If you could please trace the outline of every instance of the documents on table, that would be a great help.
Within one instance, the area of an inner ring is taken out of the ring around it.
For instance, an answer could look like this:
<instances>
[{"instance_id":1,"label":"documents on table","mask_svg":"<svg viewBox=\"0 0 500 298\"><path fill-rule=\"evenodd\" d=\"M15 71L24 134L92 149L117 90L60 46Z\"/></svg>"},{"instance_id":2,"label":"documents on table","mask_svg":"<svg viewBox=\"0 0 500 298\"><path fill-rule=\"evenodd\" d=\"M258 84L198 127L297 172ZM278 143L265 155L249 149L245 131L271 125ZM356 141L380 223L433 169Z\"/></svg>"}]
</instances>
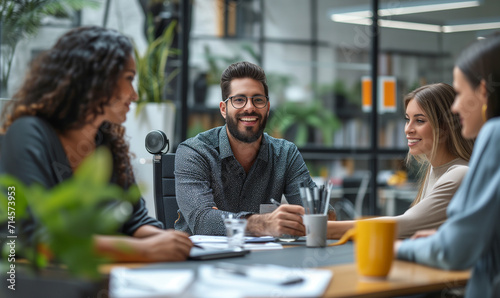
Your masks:
<instances>
[{"instance_id":1,"label":"documents on table","mask_svg":"<svg viewBox=\"0 0 500 298\"><path fill-rule=\"evenodd\" d=\"M287 285L298 284L304 282L304 278L298 274L297 274L288 268L274 265L245 265L221 262L215 265L214 267L215 274L223 278L231 278L236 276L241 277L245 277L253 281L262 282L266 284Z\"/></svg>"},{"instance_id":2,"label":"documents on table","mask_svg":"<svg viewBox=\"0 0 500 298\"><path fill-rule=\"evenodd\" d=\"M267 250L282 249L283 247L281 244L273 242L275 237L269 236L265 236L263 237L245 237L245 242L244 249L249 250ZM223 249L227 248L227 237L225 236L194 235L190 237L191 241L196 244L205 248L212 248Z\"/></svg>"},{"instance_id":3,"label":"documents on table","mask_svg":"<svg viewBox=\"0 0 500 298\"><path fill-rule=\"evenodd\" d=\"M317 297L323 294L331 279L333 274L330 270L298 268L292 268L280 266L259 264L249 265L234 264L226 262L221 262L214 265L199 265L196 279L194 270L174 269L161 269L157 267L149 269L147 267L135 269L119 268L112 269L110 275L109 298L118 298L145 297L149 298L158 297L189 297L196 298L219 297Z\"/></svg>"},{"instance_id":4,"label":"documents on table","mask_svg":"<svg viewBox=\"0 0 500 298\"><path fill-rule=\"evenodd\" d=\"M330 270L294 268L272 265L248 265L219 263L215 265L203 265L198 268L198 277L190 291L191 297L306 297L317 297L323 294L331 279L333 274Z\"/></svg>"},{"instance_id":5,"label":"documents on table","mask_svg":"<svg viewBox=\"0 0 500 298\"><path fill-rule=\"evenodd\" d=\"M130 269L121 267L123 268L116 268L111 270L109 286L109 297L114 298L150 297L177 297L185 291L188 286L194 279L194 271L181 269L177 270Z\"/></svg>"}]
</instances>

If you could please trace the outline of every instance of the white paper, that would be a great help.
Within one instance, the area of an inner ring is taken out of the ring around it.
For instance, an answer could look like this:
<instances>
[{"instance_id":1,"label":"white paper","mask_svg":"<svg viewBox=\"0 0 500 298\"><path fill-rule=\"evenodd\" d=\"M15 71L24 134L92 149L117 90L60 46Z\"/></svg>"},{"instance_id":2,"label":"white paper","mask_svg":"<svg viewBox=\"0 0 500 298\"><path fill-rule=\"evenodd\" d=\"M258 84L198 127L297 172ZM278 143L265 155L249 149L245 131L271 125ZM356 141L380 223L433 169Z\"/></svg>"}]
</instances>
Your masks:
<instances>
[{"instance_id":1,"label":"white paper","mask_svg":"<svg viewBox=\"0 0 500 298\"><path fill-rule=\"evenodd\" d=\"M181 294L193 280L195 275L193 270L161 270L163 269L142 270L122 268L111 269L109 287L109 297L112 298L153 297L175 297Z\"/></svg>"},{"instance_id":2,"label":"white paper","mask_svg":"<svg viewBox=\"0 0 500 298\"><path fill-rule=\"evenodd\" d=\"M305 280L301 283L289 285L279 285L271 281L267 282L262 279L255 279L244 276L225 274L222 276L215 266L211 265L201 265L198 270L198 277L190 291L191 297L317 297L323 294L331 280L333 273L329 270L314 269L292 268L277 266L270 267L263 264L260 269L256 266L255 270L259 270L264 277L270 274L296 275L301 277Z\"/></svg>"},{"instance_id":3,"label":"white paper","mask_svg":"<svg viewBox=\"0 0 500 298\"><path fill-rule=\"evenodd\" d=\"M220 236L198 235L190 236L191 241L196 244L208 249L227 249L227 236ZM258 237L244 237L252 241L251 243L247 243L244 245L244 249L249 250L268 250L283 249L283 247L280 243L270 242L265 242L269 240L271 236L265 236L260 238L263 242L259 243L254 242Z\"/></svg>"},{"instance_id":4,"label":"white paper","mask_svg":"<svg viewBox=\"0 0 500 298\"><path fill-rule=\"evenodd\" d=\"M220 236L200 235L194 235L189 237L193 243L197 244L200 243L227 243L227 237L225 236Z\"/></svg>"},{"instance_id":5,"label":"white paper","mask_svg":"<svg viewBox=\"0 0 500 298\"><path fill-rule=\"evenodd\" d=\"M253 250L251 251L260 250L270 250L283 249L283 247L280 243L268 242L266 243L248 243L244 244L244 249L247 250ZM196 244L206 249L226 249L228 248L227 243L223 242L216 242L214 243L200 243Z\"/></svg>"}]
</instances>

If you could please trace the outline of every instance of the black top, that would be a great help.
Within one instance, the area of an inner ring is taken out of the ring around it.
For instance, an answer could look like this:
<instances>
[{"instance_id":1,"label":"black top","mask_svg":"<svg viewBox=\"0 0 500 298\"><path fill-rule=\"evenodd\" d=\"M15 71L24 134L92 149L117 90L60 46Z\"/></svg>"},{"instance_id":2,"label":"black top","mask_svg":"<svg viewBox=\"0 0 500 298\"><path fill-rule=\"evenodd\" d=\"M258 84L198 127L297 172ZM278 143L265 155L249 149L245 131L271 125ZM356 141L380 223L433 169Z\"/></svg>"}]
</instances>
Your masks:
<instances>
[{"instance_id":1,"label":"black top","mask_svg":"<svg viewBox=\"0 0 500 298\"><path fill-rule=\"evenodd\" d=\"M5 174L9 174L14 176L27 185L37 183L46 187L51 188L71 177L73 173L66 154L54 128L47 122L40 118L31 116L27 116L18 119L9 127L5 135L2 137L0 147L0 175ZM142 198L134 205L131 218L123 224L120 232L124 234L131 235L140 227L144 225L150 225L163 228L162 223L151 217L147 213L144 199ZM25 232L32 232L34 227L25 226ZM113 173L114 178L117 173Z\"/></svg>"}]
</instances>

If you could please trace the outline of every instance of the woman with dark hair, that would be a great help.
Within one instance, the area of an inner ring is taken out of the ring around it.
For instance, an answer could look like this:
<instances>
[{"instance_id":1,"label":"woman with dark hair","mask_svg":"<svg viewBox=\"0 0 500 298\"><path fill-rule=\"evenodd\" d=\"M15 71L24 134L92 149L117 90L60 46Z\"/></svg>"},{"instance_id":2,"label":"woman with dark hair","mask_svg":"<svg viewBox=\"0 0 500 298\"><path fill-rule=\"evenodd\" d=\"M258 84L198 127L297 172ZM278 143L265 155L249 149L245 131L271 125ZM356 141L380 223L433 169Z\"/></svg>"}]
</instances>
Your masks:
<instances>
[{"instance_id":1,"label":"woman with dark hair","mask_svg":"<svg viewBox=\"0 0 500 298\"><path fill-rule=\"evenodd\" d=\"M453 73L453 84L457 94L451 110L459 115L462 123L462 135L467 138L476 138L475 145L470 163L470 168L462 184L453 198L447 211L448 219L437 231L430 236L396 243L396 252L398 258L450 270L458 270L473 267L472 277L467 284L466 297L491 297L493 280L500 274L500 208L500 117L500 56L500 36L478 41L466 49L457 60Z\"/></svg>"},{"instance_id":2,"label":"woman with dark hair","mask_svg":"<svg viewBox=\"0 0 500 298\"><path fill-rule=\"evenodd\" d=\"M52 48L41 55L32 65L21 87L3 111L4 122L2 128L3 137L0 162L0 173L11 174L27 185L36 184L51 188L69 178L85 158L95 151L97 146L105 146L110 149L113 157L112 182L127 190L135 182L129 156L129 148L124 139L125 130L123 126L131 102L138 99L132 83L136 72L135 62L132 56L133 48L130 40L116 31L97 27L80 27L72 30L62 36ZM134 205L132 216L123 226L120 232L128 236L113 236L95 235L96 250L116 261L177 261L186 259L193 244L186 234L174 230L164 231L160 222L148 216L143 198ZM33 233L33 223L26 227L25 233Z\"/></svg>"},{"instance_id":3,"label":"woman with dark hair","mask_svg":"<svg viewBox=\"0 0 500 298\"><path fill-rule=\"evenodd\" d=\"M408 142L409 150L407 159L408 163L414 158L421 166L421 172L426 173L420 182L419 191L411 206L404 214L394 217L398 225L398 238L408 238L420 229L434 229L440 226L446 219L446 209L451 199L460 185L468 169L468 162L472 153L473 141L464 139L460 133L461 128L458 117L450 111L455 95L453 88L445 83L440 83L423 86L407 94L404 99L406 125L405 132ZM354 226L354 221L328 221L328 238L340 238L346 231Z\"/></svg>"}]
</instances>

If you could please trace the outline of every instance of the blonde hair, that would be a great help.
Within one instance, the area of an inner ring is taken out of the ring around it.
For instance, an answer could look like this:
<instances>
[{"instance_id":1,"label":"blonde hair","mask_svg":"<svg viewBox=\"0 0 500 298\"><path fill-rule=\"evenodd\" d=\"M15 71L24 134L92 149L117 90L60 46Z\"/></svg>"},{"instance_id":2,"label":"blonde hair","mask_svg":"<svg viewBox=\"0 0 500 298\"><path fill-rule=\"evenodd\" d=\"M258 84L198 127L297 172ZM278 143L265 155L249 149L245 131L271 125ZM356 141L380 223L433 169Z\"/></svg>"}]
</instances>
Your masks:
<instances>
[{"instance_id":1,"label":"blonde hair","mask_svg":"<svg viewBox=\"0 0 500 298\"><path fill-rule=\"evenodd\" d=\"M404 100L405 111L410 101L415 100L416 104L425 112L433 131L433 142L430 157L424 155L412 156L409 152L406 159L408 165L414 158L420 165L419 173L426 172L419 182L419 190L417 195L411 206L415 205L421 201L425 182L428 178L430 173L430 162L436 155L439 146L444 146L451 155L469 162L474 142L471 140L466 140L461 133L461 127L459 117L451 112L451 108L456 94L454 90L450 85L442 83L436 83L420 87L406 95Z\"/></svg>"}]
</instances>

